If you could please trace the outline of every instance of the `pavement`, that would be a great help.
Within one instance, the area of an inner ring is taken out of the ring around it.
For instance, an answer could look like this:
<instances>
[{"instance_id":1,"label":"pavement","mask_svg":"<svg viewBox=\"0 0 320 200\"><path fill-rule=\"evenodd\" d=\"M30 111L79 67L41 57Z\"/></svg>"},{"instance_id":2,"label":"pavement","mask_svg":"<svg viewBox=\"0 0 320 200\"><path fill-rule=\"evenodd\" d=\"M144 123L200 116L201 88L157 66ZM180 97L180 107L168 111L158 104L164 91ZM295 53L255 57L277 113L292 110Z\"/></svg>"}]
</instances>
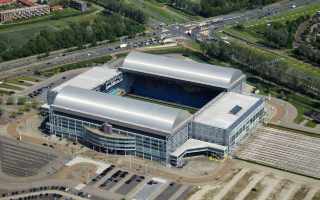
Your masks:
<instances>
[{"instance_id":1,"label":"pavement","mask_svg":"<svg viewBox=\"0 0 320 200\"><path fill-rule=\"evenodd\" d=\"M315 128L305 127L303 123L299 124L295 123L294 121L298 114L297 110L293 105L286 101L273 97L271 97L269 103L270 107L271 106L269 111L274 113L270 121L271 124L274 124L286 127L293 129L310 132L313 133L320 134L320 127L318 124Z\"/></svg>"},{"instance_id":2,"label":"pavement","mask_svg":"<svg viewBox=\"0 0 320 200\"><path fill-rule=\"evenodd\" d=\"M97 161L92 159L79 156L77 156L71 160L67 163L66 162L66 166L71 166L81 163L88 163L93 164L99 167L97 169L96 171L96 174L100 174L101 173L106 169L111 166L110 165L110 164L105 163L100 161Z\"/></svg>"}]
</instances>

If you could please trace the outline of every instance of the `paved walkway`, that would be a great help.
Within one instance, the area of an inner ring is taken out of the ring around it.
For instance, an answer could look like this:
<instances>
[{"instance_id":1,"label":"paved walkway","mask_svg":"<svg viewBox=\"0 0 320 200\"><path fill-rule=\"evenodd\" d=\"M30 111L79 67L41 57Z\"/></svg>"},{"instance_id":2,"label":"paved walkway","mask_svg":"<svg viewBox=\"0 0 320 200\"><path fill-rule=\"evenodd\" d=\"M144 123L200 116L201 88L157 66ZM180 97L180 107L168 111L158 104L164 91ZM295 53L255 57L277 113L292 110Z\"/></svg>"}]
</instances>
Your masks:
<instances>
[{"instance_id":1,"label":"paved walkway","mask_svg":"<svg viewBox=\"0 0 320 200\"><path fill-rule=\"evenodd\" d=\"M90 163L96 165L98 167L96 171L96 174L100 174L101 173L106 169L111 166L110 165L110 164L105 163L100 161L97 161L92 159L79 156L76 157L67 163L66 162L66 166L71 166L82 163Z\"/></svg>"},{"instance_id":2,"label":"paved walkway","mask_svg":"<svg viewBox=\"0 0 320 200\"><path fill-rule=\"evenodd\" d=\"M277 98L271 97L270 101L268 101L272 108L273 108L275 113L273 115L270 121L270 122L274 124L279 125L293 129L315 133L320 134L320 125L314 128L307 127L302 124L304 123L298 124L297 125L294 121L298 114L297 110L293 105L286 101Z\"/></svg>"}]
</instances>

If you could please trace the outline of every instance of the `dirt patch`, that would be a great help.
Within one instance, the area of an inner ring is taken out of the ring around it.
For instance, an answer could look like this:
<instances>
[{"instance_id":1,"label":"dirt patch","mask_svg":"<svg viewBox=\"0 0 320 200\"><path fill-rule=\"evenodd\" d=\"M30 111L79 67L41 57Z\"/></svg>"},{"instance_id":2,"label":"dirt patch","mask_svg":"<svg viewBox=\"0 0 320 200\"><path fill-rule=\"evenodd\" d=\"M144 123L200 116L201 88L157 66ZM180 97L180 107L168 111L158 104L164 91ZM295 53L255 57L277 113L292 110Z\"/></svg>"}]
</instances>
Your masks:
<instances>
[{"instance_id":1,"label":"dirt patch","mask_svg":"<svg viewBox=\"0 0 320 200\"><path fill-rule=\"evenodd\" d=\"M96 165L87 163L80 163L82 164L77 164L70 167L65 167L61 169L58 173L53 176L55 178L59 179L63 179L79 181L83 183L87 183L90 179L91 178L97 174L95 173L97 169Z\"/></svg>"},{"instance_id":2,"label":"dirt patch","mask_svg":"<svg viewBox=\"0 0 320 200\"><path fill-rule=\"evenodd\" d=\"M250 193L249 193L245 199L246 200L250 200L257 199L257 198L266 187L267 186L263 183L266 183L262 180L260 181L259 181L257 185L251 189ZM271 178L271 176L269 175L263 178L266 179Z\"/></svg>"},{"instance_id":3,"label":"dirt patch","mask_svg":"<svg viewBox=\"0 0 320 200\"><path fill-rule=\"evenodd\" d=\"M217 193L219 192L220 188L216 188L209 190L202 198L202 200L212 200Z\"/></svg>"},{"instance_id":4,"label":"dirt patch","mask_svg":"<svg viewBox=\"0 0 320 200\"><path fill-rule=\"evenodd\" d=\"M273 101L274 102L271 102L274 107L276 110L276 112L274 116L272 117L271 122L277 123L278 121L282 119L285 113L285 108L284 110L283 106L279 105L278 103Z\"/></svg>"},{"instance_id":5,"label":"dirt patch","mask_svg":"<svg viewBox=\"0 0 320 200\"><path fill-rule=\"evenodd\" d=\"M309 188L304 185L295 193L295 194L292 200L303 200L309 191Z\"/></svg>"},{"instance_id":6,"label":"dirt patch","mask_svg":"<svg viewBox=\"0 0 320 200\"><path fill-rule=\"evenodd\" d=\"M312 200L319 200L320 198L320 191L319 191L313 196Z\"/></svg>"},{"instance_id":7,"label":"dirt patch","mask_svg":"<svg viewBox=\"0 0 320 200\"><path fill-rule=\"evenodd\" d=\"M250 171L246 173L236 184L222 199L225 200L232 200L236 199L237 195L243 190L246 188L250 181L253 175L257 173L253 171Z\"/></svg>"},{"instance_id":8,"label":"dirt patch","mask_svg":"<svg viewBox=\"0 0 320 200\"><path fill-rule=\"evenodd\" d=\"M279 184L279 185L272 194L270 199L272 199L276 200L281 199L281 194L285 191L286 193L289 189L292 183L292 181L285 179L286 180L282 180Z\"/></svg>"}]
</instances>

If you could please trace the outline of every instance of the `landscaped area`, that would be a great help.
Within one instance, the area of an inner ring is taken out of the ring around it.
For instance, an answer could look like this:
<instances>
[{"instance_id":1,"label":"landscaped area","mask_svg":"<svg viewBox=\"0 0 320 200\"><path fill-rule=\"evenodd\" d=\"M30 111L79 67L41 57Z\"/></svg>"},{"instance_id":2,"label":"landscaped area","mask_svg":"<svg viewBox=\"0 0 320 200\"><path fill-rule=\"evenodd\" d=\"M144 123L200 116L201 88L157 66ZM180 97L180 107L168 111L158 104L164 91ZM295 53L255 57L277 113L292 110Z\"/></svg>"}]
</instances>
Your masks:
<instances>
[{"instance_id":1,"label":"landscaped area","mask_svg":"<svg viewBox=\"0 0 320 200\"><path fill-rule=\"evenodd\" d=\"M162 4L154 0L147 0L143 1L139 0L124 0L126 3L135 8L141 9L148 16L153 20L166 23L168 24L185 22L196 19L198 19L201 17L197 17L189 15L179 10L173 8L164 4Z\"/></svg>"},{"instance_id":2,"label":"landscaped area","mask_svg":"<svg viewBox=\"0 0 320 200\"><path fill-rule=\"evenodd\" d=\"M89 22L94 19L97 14L103 9L97 5L93 5L87 12L83 13L79 11L72 8L67 8L61 11L52 12L50 15L33 18L26 20L13 23L0 25L0 43L4 43L10 45L11 48L21 47L22 45L26 44L29 40L33 38L43 30L53 31L60 30L64 28L69 26L73 22L83 22L87 21Z\"/></svg>"}]
</instances>

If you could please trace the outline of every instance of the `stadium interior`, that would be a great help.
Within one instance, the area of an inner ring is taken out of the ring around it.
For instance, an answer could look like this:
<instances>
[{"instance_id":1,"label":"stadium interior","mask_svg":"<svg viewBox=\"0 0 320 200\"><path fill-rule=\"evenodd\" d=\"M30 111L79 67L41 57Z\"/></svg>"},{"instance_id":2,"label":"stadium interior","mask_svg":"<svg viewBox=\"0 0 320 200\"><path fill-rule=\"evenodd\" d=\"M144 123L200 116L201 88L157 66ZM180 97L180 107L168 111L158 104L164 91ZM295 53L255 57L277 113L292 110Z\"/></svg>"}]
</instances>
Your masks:
<instances>
[{"instance_id":1,"label":"stadium interior","mask_svg":"<svg viewBox=\"0 0 320 200\"><path fill-rule=\"evenodd\" d=\"M221 93L225 91L221 88L215 88L180 80L177 80L161 77L152 76L144 74L136 73L131 73L127 72L123 74L123 78L126 81L123 81L106 92L111 93L117 95L122 95L128 97L152 102L157 103L188 110L193 113L202 107L210 101Z\"/></svg>"}]
</instances>

